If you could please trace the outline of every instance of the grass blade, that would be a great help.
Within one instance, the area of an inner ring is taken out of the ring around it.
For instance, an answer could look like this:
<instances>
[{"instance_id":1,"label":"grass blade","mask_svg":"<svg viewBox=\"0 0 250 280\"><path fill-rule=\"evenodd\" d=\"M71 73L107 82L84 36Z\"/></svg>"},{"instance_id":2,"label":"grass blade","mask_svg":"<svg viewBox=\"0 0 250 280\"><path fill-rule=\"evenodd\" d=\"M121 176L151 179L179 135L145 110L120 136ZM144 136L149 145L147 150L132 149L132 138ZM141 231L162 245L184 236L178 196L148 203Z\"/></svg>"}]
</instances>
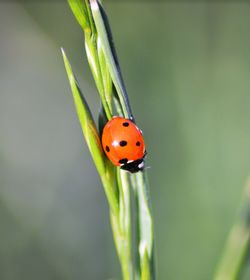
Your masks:
<instances>
[{"instance_id":1,"label":"grass blade","mask_svg":"<svg viewBox=\"0 0 250 280\"><path fill-rule=\"evenodd\" d=\"M90 24L88 20L87 12L87 8L85 4L84 0L68 0L69 5L74 15L78 22L85 32L88 31L90 31Z\"/></svg>"},{"instance_id":2,"label":"grass blade","mask_svg":"<svg viewBox=\"0 0 250 280\"><path fill-rule=\"evenodd\" d=\"M140 172L131 175L131 180L135 194L137 202L138 214L138 233L139 237L137 246L138 246L140 261L141 279L155 279L155 273L153 248L154 244L153 227L153 221L150 208L149 195L147 187L147 181L145 172Z\"/></svg>"},{"instance_id":3,"label":"grass blade","mask_svg":"<svg viewBox=\"0 0 250 280\"><path fill-rule=\"evenodd\" d=\"M98 132L95 124L87 104L84 97L81 92L77 82L73 73L69 62L63 49L62 48L62 53L66 70L70 84L77 113L82 129L84 136L91 154L96 166L102 180L107 197L111 208L116 216L119 213L117 192L114 180L113 181L114 175L112 171L113 167L107 161L102 148Z\"/></svg>"},{"instance_id":4,"label":"grass blade","mask_svg":"<svg viewBox=\"0 0 250 280\"><path fill-rule=\"evenodd\" d=\"M108 66L111 77L119 97L120 102L122 107L124 116L127 118L133 119L132 112L129 102L124 83L122 77L118 61L112 41L112 37L107 18L105 13L99 2L96 0L90 0L90 4L93 17L100 42L100 44L103 49L104 54L106 58L106 62Z\"/></svg>"},{"instance_id":5,"label":"grass blade","mask_svg":"<svg viewBox=\"0 0 250 280\"><path fill-rule=\"evenodd\" d=\"M131 186L127 173L114 167L105 157L102 150L99 153L99 160L95 159L95 153L91 152L102 180L109 203L112 210L110 216L115 243L121 265L124 280L136 279L140 279L144 280L155 279L154 270L153 237L153 224L149 204L145 176L145 172L140 172L131 176L131 180L137 201L138 209L138 246L136 246L136 264L133 263L131 244L131 217L130 192ZM72 10L83 29L85 34L85 46L88 60L102 103L101 113L99 116L99 126L101 131L106 119L110 120L114 113L134 120L130 106L125 86L122 77L106 13L98 0L87 0L83 1L77 0L74 5L74 0L68 0ZM65 54L63 52L65 65L71 85L74 98L77 96L75 103L85 137L89 137L84 129L86 120L85 116L81 121L81 107L87 105L83 97L79 102L80 89L77 84ZM97 146L96 144L94 151L98 151Z\"/></svg>"},{"instance_id":6,"label":"grass blade","mask_svg":"<svg viewBox=\"0 0 250 280\"><path fill-rule=\"evenodd\" d=\"M218 265L215 275L213 279L216 280L234 280L239 279L247 254L249 248L250 242L250 193L250 180L249 178L245 189L243 201L241 207L241 215L239 215L238 219L231 229L222 257Z\"/></svg>"}]
</instances>

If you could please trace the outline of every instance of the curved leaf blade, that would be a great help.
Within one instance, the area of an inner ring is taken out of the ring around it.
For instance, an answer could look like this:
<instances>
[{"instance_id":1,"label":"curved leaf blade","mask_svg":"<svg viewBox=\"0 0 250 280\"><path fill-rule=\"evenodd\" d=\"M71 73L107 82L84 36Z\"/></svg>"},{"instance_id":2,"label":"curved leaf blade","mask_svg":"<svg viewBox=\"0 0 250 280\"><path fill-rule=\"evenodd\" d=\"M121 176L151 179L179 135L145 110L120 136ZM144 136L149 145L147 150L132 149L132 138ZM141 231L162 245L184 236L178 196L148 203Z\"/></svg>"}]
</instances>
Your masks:
<instances>
[{"instance_id":1,"label":"curved leaf blade","mask_svg":"<svg viewBox=\"0 0 250 280\"><path fill-rule=\"evenodd\" d=\"M70 84L77 113L81 126L83 134L86 140L89 149L98 171L102 177L105 172L105 159L98 132L90 111L88 107L87 103L81 91L73 73L69 62L65 53L61 48L63 57L66 70Z\"/></svg>"},{"instance_id":2,"label":"curved leaf blade","mask_svg":"<svg viewBox=\"0 0 250 280\"><path fill-rule=\"evenodd\" d=\"M114 85L117 91L119 98L123 111L124 116L128 118L133 119L132 111L130 105L127 94L126 89L122 77L121 73L120 68L114 46L113 45L111 32L108 21L107 17L103 9L98 0L90 0L90 4L91 10L96 28L96 29L100 42L99 41L100 46L103 50L104 55L106 58L106 62Z\"/></svg>"},{"instance_id":3,"label":"curved leaf blade","mask_svg":"<svg viewBox=\"0 0 250 280\"><path fill-rule=\"evenodd\" d=\"M82 0L68 0L69 5L75 17L80 25L83 29L85 32L89 28L90 24L88 20L88 18L87 14L88 14L85 2ZM90 29L89 30L90 32Z\"/></svg>"},{"instance_id":4,"label":"curved leaf blade","mask_svg":"<svg viewBox=\"0 0 250 280\"><path fill-rule=\"evenodd\" d=\"M61 48L63 57L66 70L70 84L77 113L81 125L82 131L84 136L91 154L94 162L101 178L108 201L111 209L117 216L119 205L116 186L114 183L114 176L112 171L113 169L108 163L104 154L101 144L100 138L95 124L88 106L86 101L80 89L69 62L65 53Z\"/></svg>"}]
</instances>

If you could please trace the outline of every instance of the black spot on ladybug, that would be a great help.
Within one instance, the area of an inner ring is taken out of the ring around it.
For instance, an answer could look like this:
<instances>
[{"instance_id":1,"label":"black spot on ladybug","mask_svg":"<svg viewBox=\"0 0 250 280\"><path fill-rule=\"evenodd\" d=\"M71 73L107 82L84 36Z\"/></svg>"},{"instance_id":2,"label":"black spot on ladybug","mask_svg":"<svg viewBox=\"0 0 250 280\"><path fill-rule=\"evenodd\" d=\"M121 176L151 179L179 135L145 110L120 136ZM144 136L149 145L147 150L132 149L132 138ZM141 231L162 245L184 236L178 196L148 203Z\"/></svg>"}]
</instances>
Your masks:
<instances>
[{"instance_id":1,"label":"black spot on ladybug","mask_svg":"<svg viewBox=\"0 0 250 280\"><path fill-rule=\"evenodd\" d=\"M124 158L118 161L120 162L118 163L122 164L126 164L128 161L128 159L126 158Z\"/></svg>"},{"instance_id":2,"label":"black spot on ladybug","mask_svg":"<svg viewBox=\"0 0 250 280\"><path fill-rule=\"evenodd\" d=\"M106 146L105 149L108 153L110 150L109 146Z\"/></svg>"},{"instance_id":3,"label":"black spot on ladybug","mask_svg":"<svg viewBox=\"0 0 250 280\"><path fill-rule=\"evenodd\" d=\"M129 125L129 123L127 122L125 122L122 124L124 127L128 127Z\"/></svg>"},{"instance_id":4,"label":"black spot on ladybug","mask_svg":"<svg viewBox=\"0 0 250 280\"><path fill-rule=\"evenodd\" d=\"M138 140L136 143L136 146L140 146L140 142Z\"/></svg>"},{"instance_id":5,"label":"black spot on ladybug","mask_svg":"<svg viewBox=\"0 0 250 280\"><path fill-rule=\"evenodd\" d=\"M127 145L127 141L123 140L121 141L119 142L121 143L119 143L121 147L123 147Z\"/></svg>"}]
</instances>

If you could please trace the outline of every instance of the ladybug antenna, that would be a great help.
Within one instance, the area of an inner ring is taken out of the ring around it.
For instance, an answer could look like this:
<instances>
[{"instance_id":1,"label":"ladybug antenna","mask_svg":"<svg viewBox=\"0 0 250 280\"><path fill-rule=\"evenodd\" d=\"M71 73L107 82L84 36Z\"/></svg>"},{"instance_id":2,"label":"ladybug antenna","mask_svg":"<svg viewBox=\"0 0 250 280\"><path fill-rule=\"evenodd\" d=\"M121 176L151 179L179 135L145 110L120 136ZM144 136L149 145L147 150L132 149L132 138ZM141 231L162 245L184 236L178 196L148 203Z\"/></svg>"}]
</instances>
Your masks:
<instances>
[{"instance_id":1,"label":"ladybug antenna","mask_svg":"<svg viewBox=\"0 0 250 280\"><path fill-rule=\"evenodd\" d=\"M134 123L135 123L135 119L133 115L130 115L129 119Z\"/></svg>"}]
</instances>

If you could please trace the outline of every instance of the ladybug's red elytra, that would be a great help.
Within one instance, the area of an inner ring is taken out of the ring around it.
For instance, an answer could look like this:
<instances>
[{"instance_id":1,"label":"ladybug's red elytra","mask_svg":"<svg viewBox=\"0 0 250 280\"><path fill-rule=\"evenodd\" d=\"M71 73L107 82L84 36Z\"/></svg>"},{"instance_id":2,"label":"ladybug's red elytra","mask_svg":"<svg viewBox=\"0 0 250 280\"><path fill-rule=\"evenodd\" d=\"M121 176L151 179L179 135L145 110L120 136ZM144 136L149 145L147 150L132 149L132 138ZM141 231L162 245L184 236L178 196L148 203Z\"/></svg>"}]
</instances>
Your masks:
<instances>
[{"instance_id":1,"label":"ladybug's red elytra","mask_svg":"<svg viewBox=\"0 0 250 280\"><path fill-rule=\"evenodd\" d=\"M144 158L146 154L145 145L141 130L130 120L125 118L116 116L109 120L104 127L102 134L102 145L106 155L111 162L116 166L120 166L122 170L123 169L133 173L144 170Z\"/></svg>"}]
</instances>

